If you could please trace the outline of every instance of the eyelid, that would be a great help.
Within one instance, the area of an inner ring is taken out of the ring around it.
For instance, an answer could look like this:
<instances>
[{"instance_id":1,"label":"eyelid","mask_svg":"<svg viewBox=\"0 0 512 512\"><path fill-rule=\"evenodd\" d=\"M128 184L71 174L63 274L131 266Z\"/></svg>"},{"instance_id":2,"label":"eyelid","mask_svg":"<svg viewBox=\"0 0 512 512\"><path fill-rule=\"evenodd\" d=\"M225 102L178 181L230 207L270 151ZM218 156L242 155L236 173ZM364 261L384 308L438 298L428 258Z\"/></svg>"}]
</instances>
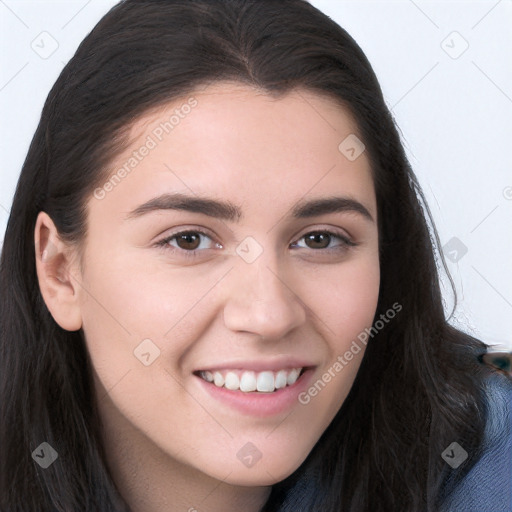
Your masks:
<instances>
[{"instance_id":1,"label":"eyelid","mask_svg":"<svg viewBox=\"0 0 512 512\"><path fill-rule=\"evenodd\" d=\"M188 226L183 226L169 232L160 239L155 242L156 245L164 240L175 237L181 234L188 233L196 233L201 234L210 238L215 241L218 237L215 233L207 228L201 226L197 226L192 225Z\"/></svg>"}]
</instances>

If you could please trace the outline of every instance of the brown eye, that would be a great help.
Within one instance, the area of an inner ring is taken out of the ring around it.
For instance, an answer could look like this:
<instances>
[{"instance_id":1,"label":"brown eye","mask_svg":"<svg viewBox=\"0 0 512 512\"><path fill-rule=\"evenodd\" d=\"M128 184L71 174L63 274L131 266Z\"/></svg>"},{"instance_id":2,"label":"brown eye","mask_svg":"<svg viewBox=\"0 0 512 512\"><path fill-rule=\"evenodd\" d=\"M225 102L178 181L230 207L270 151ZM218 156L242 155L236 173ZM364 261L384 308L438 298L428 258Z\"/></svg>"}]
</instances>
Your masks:
<instances>
[{"instance_id":1,"label":"brown eye","mask_svg":"<svg viewBox=\"0 0 512 512\"><path fill-rule=\"evenodd\" d=\"M156 245L174 253L188 257L196 257L206 249L210 249L212 244L217 248L222 248L222 245L213 242L211 236L204 232L199 230L190 230L188 231L184 231L173 234L159 241ZM206 247L200 247L203 240L206 242Z\"/></svg>"},{"instance_id":2,"label":"brown eye","mask_svg":"<svg viewBox=\"0 0 512 512\"><path fill-rule=\"evenodd\" d=\"M188 233L180 234L174 237L176 241L179 248L185 250L194 250L198 248L200 244L200 236L198 233L190 232Z\"/></svg>"},{"instance_id":3,"label":"brown eye","mask_svg":"<svg viewBox=\"0 0 512 512\"><path fill-rule=\"evenodd\" d=\"M323 249L328 247L331 240L331 236L326 233L311 233L304 237L308 246L313 249Z\"/></svg>"},{"instance_id":4,"label":"brown eye","mask_svg":"<svg viewBox=\"0 0 512 512\"><path fill-rule=\"evenodd\" d=\"M357 245L356 243L351 241L347 237L340 233L328 231L314 231L302 236L300 240L304 240L304 245L300 246L298 244L294 244L296 247L317 250L323 250L320 252L338 251L342 251ZM336 245L331 245L332 242L337 240L339 241Z\"/></svg>"}]
</instances>

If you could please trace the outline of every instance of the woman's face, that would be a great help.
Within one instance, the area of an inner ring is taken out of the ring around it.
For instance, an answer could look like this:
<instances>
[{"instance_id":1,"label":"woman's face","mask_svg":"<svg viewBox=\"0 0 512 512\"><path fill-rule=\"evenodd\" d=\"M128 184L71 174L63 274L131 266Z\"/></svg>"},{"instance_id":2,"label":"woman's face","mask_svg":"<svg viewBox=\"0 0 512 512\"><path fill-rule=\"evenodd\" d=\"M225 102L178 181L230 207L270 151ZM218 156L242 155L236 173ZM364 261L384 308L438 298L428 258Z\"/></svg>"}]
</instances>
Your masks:
<instances>
[{"instance_id":1,"label":"woman's face","mask_svg":"<svg viewBox=\"0 0 512 512\"><path fill-rule=\"evenodd\" d=\"M243 84L218 83L142 118L133 126L134 143L113 162L110 182L95 191L88 203L88 232L83 258L85 271L80 275L79 302L83 331L92 362L101 412L112 437L133 436L133 445L146 443L167 458L220 480L237 485L271 485L292 473L304 460L345 400L358 370L366 346L356 337L373 323L380 282L376 201L367 155L352 140L358 129L346 111L330 100L300 89L277 100ZM307 368L291 386L297 375L293 368ZM323 207L322 200L339 198ZM256 386L267 391L250 391Z\"/></svg>"}]
</instances>

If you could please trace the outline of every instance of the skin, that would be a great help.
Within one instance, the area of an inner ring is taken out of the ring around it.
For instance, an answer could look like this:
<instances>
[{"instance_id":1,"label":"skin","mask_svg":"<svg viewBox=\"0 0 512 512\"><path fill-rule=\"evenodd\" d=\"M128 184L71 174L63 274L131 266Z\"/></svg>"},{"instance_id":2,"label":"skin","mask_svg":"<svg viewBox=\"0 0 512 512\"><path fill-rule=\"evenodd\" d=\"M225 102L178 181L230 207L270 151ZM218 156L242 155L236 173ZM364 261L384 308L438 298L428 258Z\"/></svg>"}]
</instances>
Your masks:
<instances>
[{"instance_id":1,"label":"skin","mask_svg":"<svg viewBox=\"0 0 512 512\"><path fill-rule=\"evenodd\" d=\"M365 346L306 406L296 401L288 411L264 418L243 414L209 397L191 371L224 361L300 356L316 365L313 384L347 351L360 332L373 324L380 283L376 198L366 153L351 162L337 149L342 140L359 130L347 110L325 97L300 89L277 99L249 86L224 82L208 86L193 95L199 104L102 200L91 197L88 202L88 231L80 270L78 250L60 240L52 220L42 211L37 218L35 233L37 275L44 300L57 323L66 330L82 330L91 359L109 466L120 492L135 512L170 511L260 511L274 485L299 468L339 409L353 384ZM126 221L127 212L165 191L226 199L240 206L244 218L236 223L178 210L154 212ZM373 222L354 212L340 212L293 220L289 210L300 200L333 196L347 196L361 202L373 216ZM187 100L173 102L140 118L132 127L133 144L112 163L112 172L121 167L153 131ZM324 229L339 231L359 245L344 248L337 237L326 243L332 250L308 245L304 235ZM212 234L198 245L169 242L166 249L154 245L168 235L197 227ZM160 356L147 367L134 356L134 349L147 337L160 349ZM247 236L252 236L264 250L256 260L248 264L235 250ZM236 454L248 441L255 445L263 457L251 468L242 464ZM197 247L194 260L183 255L191 246Z\"/></svg>"}]
</instances>

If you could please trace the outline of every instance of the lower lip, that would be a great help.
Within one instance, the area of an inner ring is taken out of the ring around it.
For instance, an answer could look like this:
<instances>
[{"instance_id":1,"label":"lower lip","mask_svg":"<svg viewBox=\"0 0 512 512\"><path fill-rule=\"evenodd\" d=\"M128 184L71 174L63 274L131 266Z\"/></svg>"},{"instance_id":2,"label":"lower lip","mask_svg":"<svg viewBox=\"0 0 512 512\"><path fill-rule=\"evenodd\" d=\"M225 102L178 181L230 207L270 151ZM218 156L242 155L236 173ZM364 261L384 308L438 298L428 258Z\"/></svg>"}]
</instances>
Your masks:
<instances>
[{"instance_id":1,"label":"lower lip","mask_svg":"<svg viewBox=\"0 0 512 512\"><path fill-rule=\"evenodd\" d=\"M216 386L212 383L206 381L199 376L195 376L200 382L200 384L207 393L214 398L239 412L249 415L261 417L270 417L286 411L299 403L298 398L299 394L307 389L313 373L314 368L308 368L293 385L282 388L271 393L255 392L243 392L239 390L230 390L223 387L221 388Z\"/></svg>"}]
</instances>

